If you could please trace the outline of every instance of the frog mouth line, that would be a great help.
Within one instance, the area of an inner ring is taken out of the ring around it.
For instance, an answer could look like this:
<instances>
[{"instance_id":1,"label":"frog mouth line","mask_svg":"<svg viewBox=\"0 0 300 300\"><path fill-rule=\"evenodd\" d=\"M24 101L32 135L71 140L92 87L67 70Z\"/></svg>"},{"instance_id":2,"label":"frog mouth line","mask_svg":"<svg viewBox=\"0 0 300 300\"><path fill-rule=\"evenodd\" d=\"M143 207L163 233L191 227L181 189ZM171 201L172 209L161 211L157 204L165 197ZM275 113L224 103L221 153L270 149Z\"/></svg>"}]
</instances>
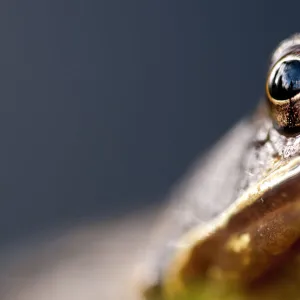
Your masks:
<instances>
[{"instance_id":1,"label":"frog mouth line","mask_svg":"<svg viewBox=\"0 0 300 300\"><path fill-rule=\"evenodd\" d=\"M205 227L200 226L191 230L181 241L174 259L166 273L164 285L167 293L171 292L173 295L177 291L184 290L192 282L196 282L200 278L204 279L241 282L246 284L254 282L262 278L271 269L290 254L295 245L300 243L300 157L296 157L289 160L280 162L265 176L263 180L251 187L223 213Z\"/></svg>"}]
</instances>

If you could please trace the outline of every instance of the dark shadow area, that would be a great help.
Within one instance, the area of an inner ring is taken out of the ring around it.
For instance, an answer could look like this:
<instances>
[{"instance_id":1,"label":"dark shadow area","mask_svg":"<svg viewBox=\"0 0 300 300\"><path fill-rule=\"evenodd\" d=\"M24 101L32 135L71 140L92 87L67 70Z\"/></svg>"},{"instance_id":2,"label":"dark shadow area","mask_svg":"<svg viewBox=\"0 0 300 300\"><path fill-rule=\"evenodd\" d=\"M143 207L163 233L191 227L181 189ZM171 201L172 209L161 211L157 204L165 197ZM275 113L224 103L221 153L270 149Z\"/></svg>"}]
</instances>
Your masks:
<instances>
[{"instance_id":1,"label":"dark shadow area","mask_svg":"<svg viewBox=\"0 0 300 300\"><path fill-rule=\"evenodd\" d=\"M146 205L161 201L162 197L196 157L212 144L240 118L254 108L263 92L265 76L269 54L279 41L299 29L299 2L292 1L283 15L283 1L164 1L116 0L96 1L31 0L27 1L3 1L0 5L0 34L1 38L0 57L0 142L0 245L41 229L49 228L63 222L73 222L85 218L109 218Z\"/></svg>"}]
</instances>

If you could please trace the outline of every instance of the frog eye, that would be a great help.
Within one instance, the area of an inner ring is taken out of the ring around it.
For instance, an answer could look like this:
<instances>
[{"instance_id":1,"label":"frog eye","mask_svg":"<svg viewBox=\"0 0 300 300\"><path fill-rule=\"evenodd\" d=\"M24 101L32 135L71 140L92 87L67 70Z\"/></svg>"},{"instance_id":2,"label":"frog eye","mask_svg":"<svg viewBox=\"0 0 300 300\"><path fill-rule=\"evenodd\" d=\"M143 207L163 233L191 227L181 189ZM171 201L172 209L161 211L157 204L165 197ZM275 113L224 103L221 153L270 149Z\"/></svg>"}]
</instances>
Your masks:
<instances>
[{"instance_id":1,"label":"frog eye","mask_svg":"<svg viewBox=\"0 0 300 300\"><path fill-rule=\"evenodd\" d=\"M270 108L271 115L276 124L281 128L293 128L300 127L300 56L290 54L280 59L271 69L266 84L266 92Z\"/></svg>"},{"instance_id":2,"label":"frog eye","mask_svg":"<svg viewBox=\"0 0 300 300\"><path fill-rule=\"evenodd\" d=\"M284 100L292 98L300 92L300 60L291 60L289 61L285 61L281 62L274 72L273 72L269 82L269 92L272 98L279 100Z\"/></svg>"}]
</instances>

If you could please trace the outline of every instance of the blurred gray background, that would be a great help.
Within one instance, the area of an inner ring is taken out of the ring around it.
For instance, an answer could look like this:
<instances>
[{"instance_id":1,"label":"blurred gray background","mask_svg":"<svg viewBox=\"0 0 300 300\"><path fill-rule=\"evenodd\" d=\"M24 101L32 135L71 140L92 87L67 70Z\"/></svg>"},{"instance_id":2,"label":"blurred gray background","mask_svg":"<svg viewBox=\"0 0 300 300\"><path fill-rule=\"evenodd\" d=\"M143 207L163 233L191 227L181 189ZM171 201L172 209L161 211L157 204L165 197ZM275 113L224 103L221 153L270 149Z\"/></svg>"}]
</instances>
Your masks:
<instances>
[{"instance_id":1,"label":"blurred gray background","mask_svg":"<svg viewBox=\"0 0 300 300\"><path fill-rule=\"evenodd\" d=\"M197 156L207 149L240 118L254 108L263 92L269 54L280 40L299 30L299 1L230 1L94 0L29 0L25 1L3 0L0 5L0 142L0 246L7 245L34 234L65 224L71 224L88 219L109 219L144 206L162 201L165 194Z\"/></svg>"}]
</instances>

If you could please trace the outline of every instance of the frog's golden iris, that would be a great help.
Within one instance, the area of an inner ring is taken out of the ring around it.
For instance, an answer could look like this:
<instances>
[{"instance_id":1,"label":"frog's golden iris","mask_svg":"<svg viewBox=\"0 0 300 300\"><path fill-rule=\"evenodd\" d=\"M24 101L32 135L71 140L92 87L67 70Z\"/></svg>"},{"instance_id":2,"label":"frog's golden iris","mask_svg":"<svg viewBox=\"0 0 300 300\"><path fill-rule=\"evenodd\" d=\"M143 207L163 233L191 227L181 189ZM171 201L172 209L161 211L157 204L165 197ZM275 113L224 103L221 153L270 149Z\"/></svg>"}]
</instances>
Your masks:
<instances>
[{"instance_id":1,"label":"frog's golden iris","mask_svg":"<svg viewBox=\"0 0 300 300\"><path fill-rule=\"evenodd\" d=\"M294 44L292 52L282 57L271 67L266 84L266 93L269 103L271 116L275 123L279 129L300 129L300 42L296 50Z\"/></svg>"}]
</instances>

